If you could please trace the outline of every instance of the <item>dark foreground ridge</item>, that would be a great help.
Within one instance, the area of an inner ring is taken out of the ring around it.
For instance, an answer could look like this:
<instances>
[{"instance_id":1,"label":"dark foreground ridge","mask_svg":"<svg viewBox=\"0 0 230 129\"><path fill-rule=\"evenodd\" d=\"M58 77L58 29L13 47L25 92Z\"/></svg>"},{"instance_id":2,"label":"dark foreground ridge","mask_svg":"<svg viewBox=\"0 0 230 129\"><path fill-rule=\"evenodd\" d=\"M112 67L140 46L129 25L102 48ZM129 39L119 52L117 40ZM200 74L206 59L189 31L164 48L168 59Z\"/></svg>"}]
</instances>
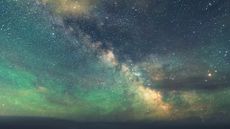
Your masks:
<instances>
[{"instance_id":1,"label":"dark foreground ridge","mask_svg":"<svg viewBox=\"0 0 230 129\"><path fill-rule=\"evenodd\" d=\"M203 122L191 120L182 121L170 122L77 122L65 120L37 117L1 117L0 120L0 129L230 129L230 123L226 122Z\"/></svg>"}]
</instances>

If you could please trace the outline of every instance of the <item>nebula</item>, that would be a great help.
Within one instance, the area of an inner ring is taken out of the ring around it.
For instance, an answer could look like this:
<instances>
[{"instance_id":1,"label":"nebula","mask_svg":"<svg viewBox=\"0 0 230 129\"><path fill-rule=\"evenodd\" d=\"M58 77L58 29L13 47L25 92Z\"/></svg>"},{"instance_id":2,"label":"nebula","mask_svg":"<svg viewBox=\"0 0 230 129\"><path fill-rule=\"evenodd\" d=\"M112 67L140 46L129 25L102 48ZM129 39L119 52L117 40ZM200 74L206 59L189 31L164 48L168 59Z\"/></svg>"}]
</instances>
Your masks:
<instances>
[{"instance_id":1,"label":"nebula","mask_svg":"<svg viewBox=\"0 0 230 129\"><path fill-rule=\"evenodd\" d=\"M169 1L146 0L140 1L136 0L33 0L2 0L0 6L0 111L0 116L38 116L80 121L174 121L194 118L203 121L221 118L224 122L230 119L229 81L230 75L230 64L229 25L230 9L228 0L218 1L205 0L198 2L173 0Z\"/></svg>"}]
</instances>

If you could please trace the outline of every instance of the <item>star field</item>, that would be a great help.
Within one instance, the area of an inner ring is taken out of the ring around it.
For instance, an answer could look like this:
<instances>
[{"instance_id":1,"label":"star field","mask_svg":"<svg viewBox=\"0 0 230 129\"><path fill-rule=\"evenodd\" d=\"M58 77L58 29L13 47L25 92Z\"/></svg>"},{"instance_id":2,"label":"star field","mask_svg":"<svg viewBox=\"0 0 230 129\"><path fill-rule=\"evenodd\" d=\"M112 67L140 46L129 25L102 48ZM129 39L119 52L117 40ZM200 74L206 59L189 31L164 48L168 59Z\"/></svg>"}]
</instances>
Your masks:
<instances>
[{"instance_id":1,"label":"star field","mask_svg":"<svg viewBox=\"0 0 230 129\"><path fill-rule=\"evenodd\" d=\"M170 121L188 119L197 119L203 121L216 121L220 119L224 121L230 121L230 103L229 99L230 95L229 81L230 77L230 27L230 0L162 0L74 0L1 0L0 5L0 111L1 116L38 116L60 118L81 121Z\"/></svg>"}]
</instances>

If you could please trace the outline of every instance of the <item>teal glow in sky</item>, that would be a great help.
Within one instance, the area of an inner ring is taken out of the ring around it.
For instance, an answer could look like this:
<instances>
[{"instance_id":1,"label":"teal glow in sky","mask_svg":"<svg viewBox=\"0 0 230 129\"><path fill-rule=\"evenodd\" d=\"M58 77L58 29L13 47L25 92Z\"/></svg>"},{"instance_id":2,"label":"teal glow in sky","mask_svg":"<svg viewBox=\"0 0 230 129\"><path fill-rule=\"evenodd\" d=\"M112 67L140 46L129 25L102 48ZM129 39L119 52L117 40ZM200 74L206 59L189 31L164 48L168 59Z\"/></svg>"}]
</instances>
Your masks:
<instances>
[{"instance_id":1,"label":"teal glow in sky","mask_svg":"<svg viewBox=\"0 0 230 129\"><path fill-rule=\"evenodd\" d=\"M124 1L114 0L107 1L99 0L92 1L84 0L77 1L29 0L1 0L0 6L0 116L39 116L59 118L81 121L139 121L148 120L152 121L161 120L171 121L192 118L197 118L203 120L215 119L221 117L225 122L230 119L230 101L229 74L230 70L229 57L230 48L229 29L230 22L229 1L216 2L210 4L211 0L198 3L182 2L176 0L159 3L153 0L133 1L129 4L129 0ZM182 10L179 14L170 10L175 8ZM212 9L212 5L219 9ZM188 4L192 9L186 8ZM187 16L190 11L192 16Z\"/></svg>"}]
</instances>

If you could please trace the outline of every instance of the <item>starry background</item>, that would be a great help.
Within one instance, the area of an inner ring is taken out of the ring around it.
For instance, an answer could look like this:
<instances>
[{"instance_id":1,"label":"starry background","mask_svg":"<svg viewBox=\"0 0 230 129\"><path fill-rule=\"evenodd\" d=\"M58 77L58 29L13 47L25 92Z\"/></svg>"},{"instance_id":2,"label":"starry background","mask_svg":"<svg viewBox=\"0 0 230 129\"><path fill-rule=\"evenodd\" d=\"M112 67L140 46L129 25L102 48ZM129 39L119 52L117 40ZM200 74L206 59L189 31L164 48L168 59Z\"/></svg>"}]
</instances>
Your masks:
<instances>
[{"instance_id":1,"label":"starry background","mask_svg":"<svg viewBox=\"0 0 230 129\"><path fill-rule=\"evenodd\" d=\"M230 72L230 27L230 1L224 0L120 0L0 0L0 7L0 116L41 116L68 119L80 121L174 121L186 119L197 119L201 121L228 121L230 117L230 90L229 86Z\"/></svg>"}]
</instances>

